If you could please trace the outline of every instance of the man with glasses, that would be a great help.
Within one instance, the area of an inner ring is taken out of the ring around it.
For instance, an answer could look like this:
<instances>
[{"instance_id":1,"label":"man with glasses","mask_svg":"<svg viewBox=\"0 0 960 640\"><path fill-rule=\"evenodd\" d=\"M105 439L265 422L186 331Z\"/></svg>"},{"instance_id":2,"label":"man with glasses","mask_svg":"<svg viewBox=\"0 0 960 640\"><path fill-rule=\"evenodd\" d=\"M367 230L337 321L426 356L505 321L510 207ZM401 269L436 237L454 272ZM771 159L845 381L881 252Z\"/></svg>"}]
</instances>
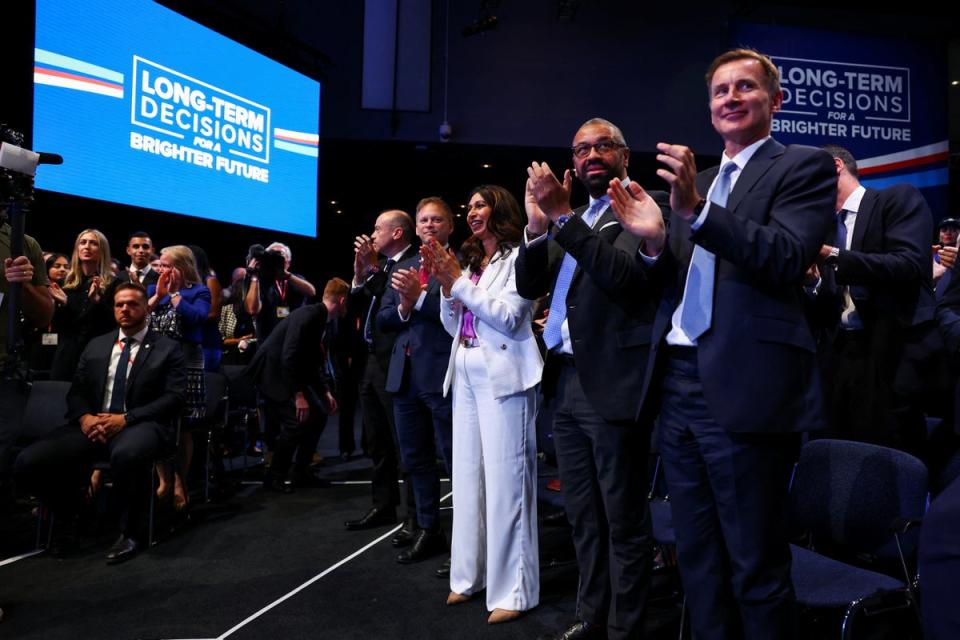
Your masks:
<instances>
[{"instance_id":1,"label":"man with glasses","mask_svg":"<svg viewBox=\"0 0 960 640\"><path fill-rule=\"evenodd\" d=\"M584 123L573 138L573 174L566 170L561 184L547 165L534 162L530 168L525 201L528 222L516 265L518 293L531 300L551 292L550 308L543 335L548 351L543 378L544 394L556 399L553 428L566 514L571 524L580 575L576 623L556 636L565 640L588 638L633 638L643 636L643 613L650 576L652 544L647 509L646 462L650 433L647 420L638 420L643 401L651 328L657 295L647 290L648 277L638 253L641 241L622 229L608 203L607 188L614 177L626 182L630 151L618 126L596 117ZM569 203L574 174L590 194L589 206L572 211ZM665 207L666 194L659 194Z\"/></svg>"}]
</instances>

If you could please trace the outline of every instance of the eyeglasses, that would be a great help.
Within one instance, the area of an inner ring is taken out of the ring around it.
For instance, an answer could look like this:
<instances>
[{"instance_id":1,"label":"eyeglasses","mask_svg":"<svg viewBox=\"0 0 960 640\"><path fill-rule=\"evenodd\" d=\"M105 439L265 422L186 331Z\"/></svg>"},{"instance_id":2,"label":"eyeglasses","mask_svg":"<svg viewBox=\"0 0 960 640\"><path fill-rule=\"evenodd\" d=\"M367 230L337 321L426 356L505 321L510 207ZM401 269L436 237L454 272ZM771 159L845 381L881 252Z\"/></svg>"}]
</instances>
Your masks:
<instances>
[{"instance_id":1,"label":"eyeglasses","mask_svg":"<svg viewBox=\"0 0 960 640\"><path fill-rule=\"evenodd\" d=\"M612 140L602 140L593 144L587 143L581 143L571 148L574 156L578 158L586 158L590 153L593 148L600 154L603 155L608 154L618 149L627 147L625 144L618 143Z\"/></svg>"}]
</instances>

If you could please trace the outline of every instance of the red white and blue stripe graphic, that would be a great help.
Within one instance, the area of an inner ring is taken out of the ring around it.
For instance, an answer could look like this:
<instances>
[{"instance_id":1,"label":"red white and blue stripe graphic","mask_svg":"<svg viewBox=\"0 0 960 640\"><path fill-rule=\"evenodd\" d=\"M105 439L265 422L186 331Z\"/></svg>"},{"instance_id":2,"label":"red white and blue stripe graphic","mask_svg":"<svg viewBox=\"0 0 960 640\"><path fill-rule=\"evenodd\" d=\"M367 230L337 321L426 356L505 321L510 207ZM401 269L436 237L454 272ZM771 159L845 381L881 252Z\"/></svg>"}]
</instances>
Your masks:
<instances>
[{"instance_id":1,"label":"red white and blue stripe graphic","mask_svg":"<svg viewBox=\"0 0 960 640\"><path fill-rule=\"evenodd\" d=\"M124 77L122 73L67 56L37 48L35 52L34 83L93 93L116 98L124 98Z\"/></svg>"},{"instance_id":2,"label":"red white and blue stripe graphic","mask_svg":"<svg viewBox=\"0 0 960 640\"><path fill-rule=\"evenodd\" d=\"M857 165L861 179L865 185L875 188L884 188L895 184L908 183L918 188L926 188L948 184L949 177L948 172L949 146L948 140L936 143L881 156L857 160Z\"/></svg>"},{"instance_id":3,"label":"red white and blue stripe graphic","mask_svg":"<svg viewBox=\"0 0 960 640\"><path fill-rule=\"evenodd\" d=\"M278 149L313 157L318 157L319 134L302 132L278 128L274 128L274 147Z\"/></svg>"}]
</instances>

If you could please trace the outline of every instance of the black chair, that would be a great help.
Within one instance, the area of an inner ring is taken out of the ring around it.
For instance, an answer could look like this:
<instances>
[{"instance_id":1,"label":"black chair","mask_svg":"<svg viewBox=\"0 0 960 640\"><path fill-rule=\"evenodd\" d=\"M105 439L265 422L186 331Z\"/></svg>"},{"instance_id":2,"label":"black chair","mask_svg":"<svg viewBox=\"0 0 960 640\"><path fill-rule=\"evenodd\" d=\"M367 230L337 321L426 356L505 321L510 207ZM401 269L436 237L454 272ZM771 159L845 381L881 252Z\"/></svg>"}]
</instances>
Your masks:
<instances>
[{"instance_id":1,"label":"black chair","mask_svg":"<svg viewBox=\"0 0 960 640\"><path fill-rule=\"evenodd\" d=\"M213 460L215 440L215 434L222 435L226 427L229 413L228 379L223 373L211 372L204 372L206 400L205 418L198 422L197 427L207 432L205 459L204 500L209 502L211 481L213 473Z\"/></svg>"},{"instance_id":2,"label":"black chair","mask_svg":"<svg viewBox=\"0 0 960 640\"><path fill-rule=\"evenodd\" d=\"M809 538L808 546L791 545L793 561L791 574L798 603L804 607L842 610L841 636L846 639L851 637L858 614L873 615L896 610L911 609L920 618L918 603L915 592L916 577L910 569L917 545L916 531L909 530L909 524L923 516L929 499L927 469L921 461L904 452L874 445L847 441L823 439L811 441L803 447L793 480L790 503L793 523Z\"/></svg>"},{"instance_id":3,"label":"black chair","mask_svg":"<svg viewBox=\"0 0 960 640\"><path fill-rule=\"evenodd\" d=\"M222 365L221 370L227 381L228 390L227 413L227 426L237 425L243 432L242 446L243 456L243 468L245 472L248 466L247 452L256 442L246 440L246 436L252 432L251 425L256 424L258 433L263 433L263 427L258 409L257 390L251 379L245 375L246 366L240 365ZM259 458L258 462L262 462L263 458Z\"/></svg>"},{"instance_id":4,"label":"black chair","mask_svg":"<svg viewBox=\"0 0 960 640\"><path fill-rule=\"evenodd\" d=\"M64 381L36 381L32 383L22 418L22 428L15 449L19 450L44 438L57 428L66 424L67 396L71 383ZM38 511L36 539L36 548L41 549L49 545L53 524L52 515L41 505ZM43 531L45 522L47 526L47 537L46 544L43 543Z\"/></svg>"}]
</instances>

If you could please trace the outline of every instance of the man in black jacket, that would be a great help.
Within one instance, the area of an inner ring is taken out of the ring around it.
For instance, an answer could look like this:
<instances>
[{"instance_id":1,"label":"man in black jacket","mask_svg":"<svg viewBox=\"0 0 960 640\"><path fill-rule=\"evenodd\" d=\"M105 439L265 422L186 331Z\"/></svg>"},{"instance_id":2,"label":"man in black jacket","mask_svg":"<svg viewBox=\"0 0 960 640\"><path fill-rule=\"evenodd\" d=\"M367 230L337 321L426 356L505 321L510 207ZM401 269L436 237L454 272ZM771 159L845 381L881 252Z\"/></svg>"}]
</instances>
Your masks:
<instances>
[{"instance_id":1,"label":"man in black jacket","mask_svg":"<svg viewBox=\"0 0 960 640\"><path fill-rule=\"evenodd\" d=\"M124 283L118 286L114 298L114 315L120 330L93 339L83 351L68 396L68 424L23 451L17 459L15 468L19 485L33 489L59 516L74 514L78 505L76 487L89 477L91 465L98 460L109 458L115 492L124 506L123 533L107 554L108 563L122 562L133 556L142 544L144 508L153 463L165 449L173 446L175 439L174 420L182 408L185 396L185 375L183 354L177 342L152 332L147 325L147 300L145 290L138 284Z\"/></svg>"}]
</instances>

